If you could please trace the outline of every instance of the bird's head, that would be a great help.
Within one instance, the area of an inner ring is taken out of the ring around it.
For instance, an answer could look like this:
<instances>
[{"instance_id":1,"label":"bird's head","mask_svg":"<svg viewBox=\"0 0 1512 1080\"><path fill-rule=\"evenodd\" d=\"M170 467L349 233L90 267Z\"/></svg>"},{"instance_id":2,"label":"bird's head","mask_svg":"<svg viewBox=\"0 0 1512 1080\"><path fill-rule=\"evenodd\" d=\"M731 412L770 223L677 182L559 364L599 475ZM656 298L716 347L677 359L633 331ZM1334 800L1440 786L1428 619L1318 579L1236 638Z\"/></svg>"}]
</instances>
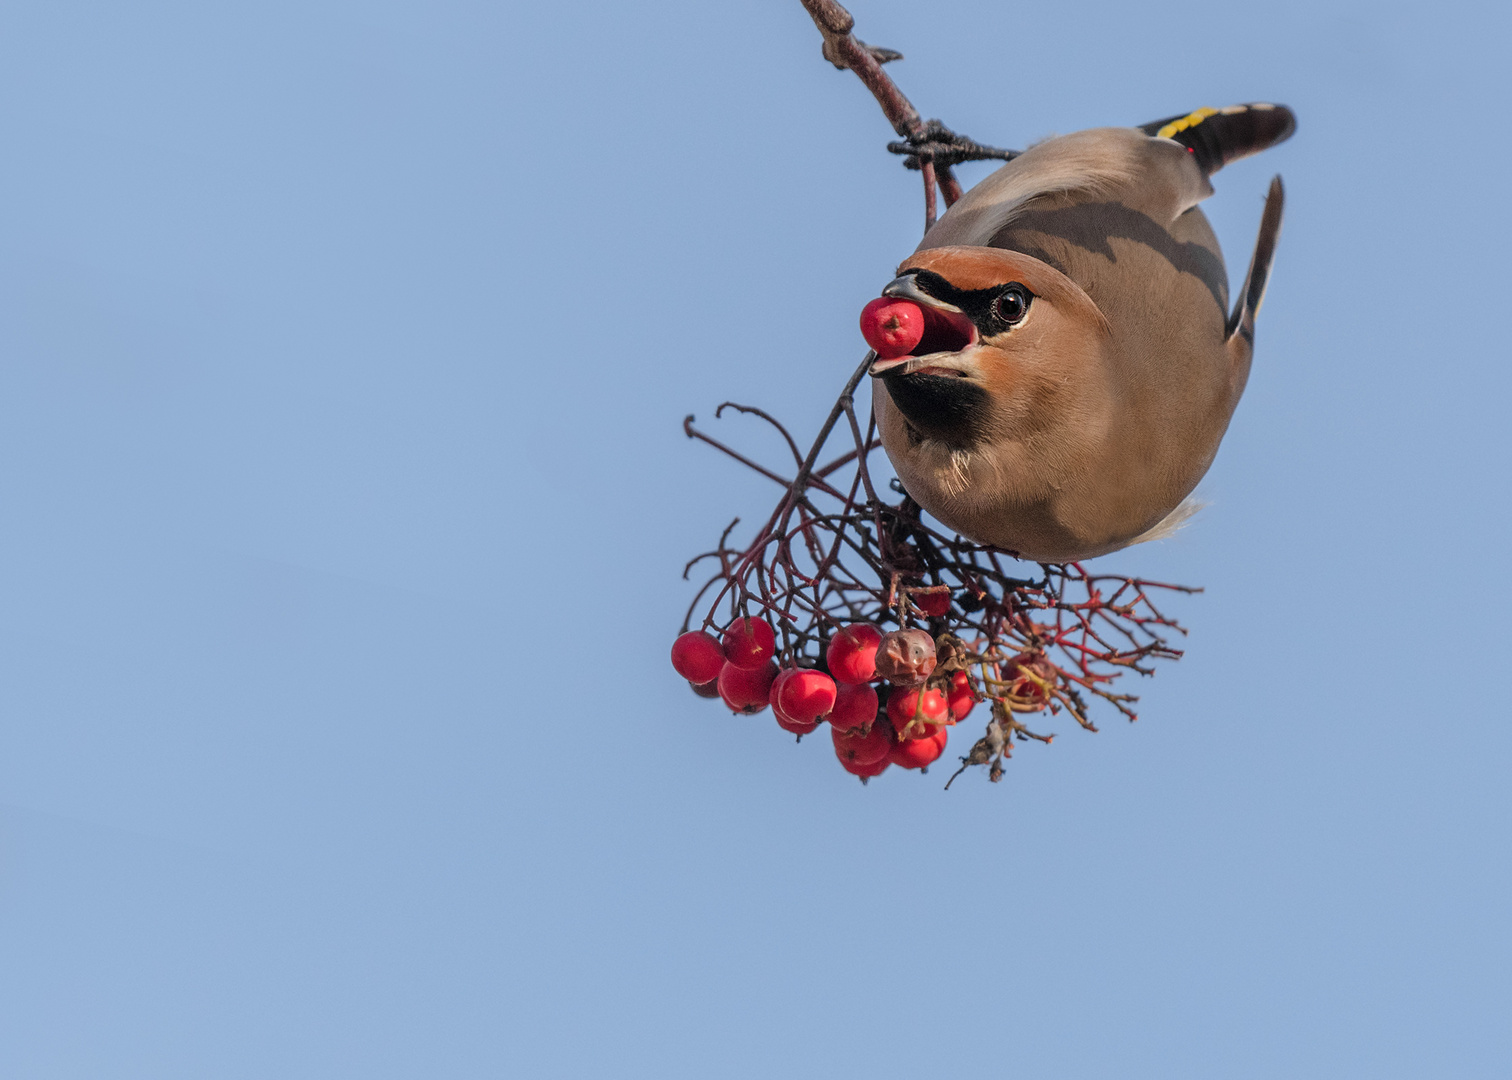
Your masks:
<instances>
[{"instance_id":1,"label":"bird's head","mask_svg":"<svg viewBox=\"0 0 1512 1080\"><path fill-rule=\"evenodd\" d=\"M896 355L912 335L895 348L877 348L880 357L869 368L909 426L911 437L933 440L953 450L971 450L985 442L1026 439L1086 412L1087 381L1099 382L1109 334L1106 319L1083 289L1049 264L1023 253L987 247L942 247L919 251L900 266L897 277L882 290L882 297L917 305L923 320L922 334L905 355Z\"/></svg>"}]
</instances>

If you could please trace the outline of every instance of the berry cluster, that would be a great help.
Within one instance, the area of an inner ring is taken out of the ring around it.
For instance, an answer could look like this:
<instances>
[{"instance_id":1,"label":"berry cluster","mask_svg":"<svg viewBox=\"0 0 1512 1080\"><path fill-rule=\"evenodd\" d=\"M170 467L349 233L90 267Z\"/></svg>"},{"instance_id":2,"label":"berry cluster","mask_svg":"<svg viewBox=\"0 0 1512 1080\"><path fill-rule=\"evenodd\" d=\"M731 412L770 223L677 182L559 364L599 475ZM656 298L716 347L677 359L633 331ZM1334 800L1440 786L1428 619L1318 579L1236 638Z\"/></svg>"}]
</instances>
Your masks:
<instances>
[{"instance_id":1,"label":"berry cluster","mask_svg":"<svg viewBox=\"0 0 1512 1080\"><path fill-rule=\"evenodd\" d=\"M840 628L828 641L815 667L777 666L775 632L766 620L744 617L734 620L719 639L701 629L683 633L672 646L672 664L700 696L721 698L735 714L756 714L770 707L779 727L801 739L827 720L837 759L845 770L865 780L893 766L924 771L944 752L949 727L968 716L979 699L957 649L941 664L936 641L921 630L900 630L885 634L872 623L855 623Z\"/></svg>"},{"instance_id":2,"label":"berry cluster","mask_svg":"<svg viewBox=\"0 0 1512 1080\"><path fill-rule=\"evenodd\" d=\"M1178 658L1166 632L1185 632L1152 601L1154 590L1196 591L1067 565L1032 564L937 529L894 480L895 502L880 497L870 464L879 444L872 419L863 431L851 398L874 356L916 345L919 326L907 303L873 303L863 327L876 350L852 377L806 456L779 422L758 408L724 405L769 423L787 441L796 471L791 480L731 449L685 421L685 431L781 485L784 496L748 544L732 546L733 521L715 549L690 561L687 571L710 559L716 566L692 600L672 664L701 697L720 697L736 714L771 710L779 726L801 738L827 721L841 766L864 779L893 766L922 769L942 756L948 730L981 703L987 704L987 729L959 761L989 767L989 779L998 780L1014 741L1053 739L1028 729L1026 714L1066 715L1095 732L1088 702L1099 699L1133 721L1135 697L1113 687L1123 673L1153 674L1152 660ZM847 421L854 446L823 465L818 457L841 417Z\"/></svg>"}]
</instances>

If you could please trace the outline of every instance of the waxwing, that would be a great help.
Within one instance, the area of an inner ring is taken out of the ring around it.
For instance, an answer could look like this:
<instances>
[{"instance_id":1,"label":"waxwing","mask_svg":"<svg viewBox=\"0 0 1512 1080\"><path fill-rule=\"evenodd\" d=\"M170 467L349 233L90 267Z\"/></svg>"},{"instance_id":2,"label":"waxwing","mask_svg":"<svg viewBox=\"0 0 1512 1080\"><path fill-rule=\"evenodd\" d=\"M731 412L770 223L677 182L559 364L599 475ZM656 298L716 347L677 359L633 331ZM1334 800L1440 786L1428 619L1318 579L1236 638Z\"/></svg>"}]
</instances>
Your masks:
<instances>
[{"instance_id":1,"label":"waxwing","mask_svg":"<svg viewBox=\"0 0 1512 1080\"><path fill-rule=\"evenodd\" d=\"M882 296L918 306L923 335L906 354L874 345L874 410L884 447L906 491L941 522L970 539L1043 562L1079 561L1167 533L1190 512L1186 499L1212 463L1250 370L1254 330L1281 225L1283 193L1279 175L1271 181L1247 278L1231 313L1225 266L1214 233L1197 204L1213 192L1208 178L1225 164L1277 144L1293 134L1296 118L1282 105L1250 104L1195 112L1134 128L1099 128L1046 140L1012 160L960 198L927 233Z\"/></svg>"}]
</instances>

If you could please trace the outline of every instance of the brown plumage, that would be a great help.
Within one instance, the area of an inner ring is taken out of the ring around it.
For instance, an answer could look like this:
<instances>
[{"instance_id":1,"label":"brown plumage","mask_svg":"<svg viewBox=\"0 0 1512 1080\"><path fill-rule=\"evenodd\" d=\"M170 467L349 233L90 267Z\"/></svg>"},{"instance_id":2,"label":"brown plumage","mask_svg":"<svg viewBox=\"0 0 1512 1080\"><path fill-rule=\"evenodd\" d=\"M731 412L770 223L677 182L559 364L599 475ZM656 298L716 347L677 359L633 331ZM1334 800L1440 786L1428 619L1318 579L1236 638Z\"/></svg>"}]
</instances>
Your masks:
<instances>
[{"instance_id":1,"label":"brown plumage","mask_svg":"<svg viewBox=\"0 0 1512 1080\"><path fill-rule=\"evenodd\" d=\"M883 294L918 302L926 317L925 337L909 356L874 362L874 409L886 451L907 491L932 514L967 537L1046 563L1098 556L1146 538L1184 516L1182 504L1209 467L1248 377L1255 314L1260 306L1281 221L1282 191L1279 177L1272 181L1249 274L1232 315L1228 310L1227 278L1217 240L1197 204L1213 192L1207 177L1226 163L1288 138L1296 122L1283 106L1253 105L1203 111L1138 128L1093 129L1046 141L1028 150L969 191L938 221Z\"/></svg>"}]
</instances>

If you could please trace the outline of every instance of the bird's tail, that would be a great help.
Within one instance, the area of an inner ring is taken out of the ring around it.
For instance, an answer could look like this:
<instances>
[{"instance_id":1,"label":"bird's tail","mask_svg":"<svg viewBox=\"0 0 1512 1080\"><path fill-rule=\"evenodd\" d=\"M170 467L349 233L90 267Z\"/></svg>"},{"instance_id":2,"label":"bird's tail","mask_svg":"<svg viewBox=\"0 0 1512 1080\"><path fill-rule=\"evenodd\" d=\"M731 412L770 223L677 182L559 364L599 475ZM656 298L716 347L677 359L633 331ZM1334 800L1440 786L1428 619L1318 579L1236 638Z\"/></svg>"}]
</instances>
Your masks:
<instances>
[{"instance_id":1,"label":"bird's tail","mask_svg":"<svg viewBox=\"0 0 1512 1080\"><path fill-rule=\"evenodd\" d=\"M1226 337L1230 339L1239 334L1249 342L1253 341L1255 320L1263 301L1282 224L1284 191L1279 174L1271 180L1254 251L1245 281L1226 328Z\"/></svg>"},{"instance_id":2,"label":"bird's tail","mask_svg":"<svg viewBox=\"0 0 1512 1080\"><path fill-rule=\"evenodd\" d=\"M1262 103L1251 103L1220 109L1202 108L1192 112L1141 125L1141 130L1153 137L1171 139L1188 148L1205 175L1211 175L1230 162L1258 153L1289 138L1296 129L1295 115L1285 106Z\"/></svg>"}]
</instances>

